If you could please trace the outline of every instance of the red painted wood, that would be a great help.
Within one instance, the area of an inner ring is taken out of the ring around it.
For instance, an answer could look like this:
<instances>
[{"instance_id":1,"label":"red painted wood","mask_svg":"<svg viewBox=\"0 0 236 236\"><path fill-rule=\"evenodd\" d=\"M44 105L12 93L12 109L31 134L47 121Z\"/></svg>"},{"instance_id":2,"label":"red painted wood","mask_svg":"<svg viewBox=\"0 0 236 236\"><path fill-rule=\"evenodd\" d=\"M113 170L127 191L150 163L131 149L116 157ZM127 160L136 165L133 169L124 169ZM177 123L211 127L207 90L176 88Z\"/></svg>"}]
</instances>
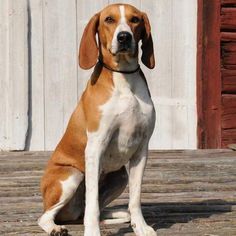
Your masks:
<instances>
[{"instance_id":1,"label":"red painted wood","mask_svg":"<svg viewBox=\"0 0 236 236\"><path fill-rule=\"evenodd\" d=\"M204 125L203 104L203 84L202 75L203 59L202 61L203 55L203 0L198 0L198 14L197 35L197 107L198 119L197 130L198 144L198 148L204 148L204 140L205 142L204 133L205 135L204 129Z\"/></svg>"},{"instance_id":2,"label":"red painted wood","mask_svg":"<svg viewBox=\"0 0 236 236\"><path fill-rule=\"evenodd\" d=\"M202 13L198 11L198 28L202 26L202 37L198 36L198 44L202 44L202 46L198 46L198 63L202 63L198 67L198 85L197 83L198 91L198 97L200 109L198 109L198 128L199 148L221 148L221 87L220 42L220 18L221 0L203 0L198 2L198 4L202 5Z\"/></svg>"},{"instance_id":3,"label":"red painted wood","mask_svg":"<svg viewBox=\"0 0 236 236\"><path fill-rule=\"evenodd\" d=\"M223 109L222 120L222 129L236 129L236 108L234 109L230 108L232 109Z\"/></svg>"},{"instance_id":4,"label":"red painted wood","mask_svg":"<svg viewBox=\"0 0 236 236\"><path fill-rule=\"evenodd\" d=\"M221 57L222 61L222 65L224 68L233 69L235 68L236 70L236 42L228 42L226 43L222 43L222 52Z\"/></svg>"},{"instance_id":5,"label":"red painted wood","mask_svg":"<svg viewBox=\"0 0 236 236\"><path fill-rule=\"evenodd\" d=\"M224 6L226 6L230 5L231 6L236 5L236 0L221 0L221 4Z\"/></svg>"},{"instance_id":6,"label":"red painted wood","mask_svg":"<svg viewBox=\"0 0 236 236\"><path fill-rule=\"evenodd\" d=\"M226 130L222 130L222 148L228 148L226 147L230 144L236 143L236 129L224 129Z\"/></svg>"},{"instance_id":7,"label":"red painted wood","mask_svg":"<svg viewBox=\"0 0 236 236\"><path fill-rule=\"evenodd\" d=\"M226 94L222 96L222 129L236 129L236 94ZM231 137L236 139L236 136L233 137Z\"/></svg>"},{"instance_id":8,"label":"red painted wood","mask_svg":"<svg viewBox=\"0 0 236 236\"><path fill-rule=\"evenodd\" d=\"M236 94L223 94L222 97L222 105L224 109L232 109L234 112L236 108ZM236 121L235 122L236 124Z\"/></svg>"},{"instance_id":9,"label":"red painted wood","mask_svg":"<svg viewBox=\"0 0 236 236\"><path fill-rule=\"evenodd\" d=\"M222 78L222 92L227 93L235 93L236 91L236 70L221 69L223 70L221 70Z\"/></svg>"},{"instance_id":10,"label":"red painted wood","mask_svg":"<svg viewBox=\"0 0 236 236\"><path fill-rule=\"evenodd\" d=\"M225 42L230 41L236 41L236 32L221 32L221 41Z\"/></svg>"},{"instance_id":11,"label":"red painted wood","mask_svg":"<svg viewBox=\"0 0 236 236\"><path fill-rule=\"evenodd\" d=\"M235 30L236 28L236 8L228 8L224 7L223 9L222 7L221 14L221 29L224 30Z\"/></svg>"}]
</instances>

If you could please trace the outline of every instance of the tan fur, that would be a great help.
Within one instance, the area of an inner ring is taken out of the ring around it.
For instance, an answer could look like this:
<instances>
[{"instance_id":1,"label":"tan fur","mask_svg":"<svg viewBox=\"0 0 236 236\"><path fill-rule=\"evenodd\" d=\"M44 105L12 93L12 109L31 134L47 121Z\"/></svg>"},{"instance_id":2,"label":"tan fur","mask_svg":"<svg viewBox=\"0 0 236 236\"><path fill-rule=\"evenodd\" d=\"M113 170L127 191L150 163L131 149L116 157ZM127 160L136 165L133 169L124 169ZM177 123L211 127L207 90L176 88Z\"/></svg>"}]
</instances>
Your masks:
<instances>
[{"instance_id":1,"label":"tan fur","mask_svg":"<svg viewBox=\"0 0 236 236\"><path fill-rule=\"evenodd\" d=\"M98 49L95 36L96 35L99 19L99 14L97 14L93 16L87 25L84 31L84 33L81 40L79 58L79 64L81 68L85 69L89 69L95 65L97 60L98 54Z\"/></svg>"},{"instance_id":2,"label":"tan fur","mask_svg":"<svg viewBox=\"0 0 236 236\"><path fill-rule=\"evenodd\" d=\"M71 172L71 167L63 168L65 167L61 168L61 167L56 165L50 160L48 164L47 168L41 182L41 191L43 196L44 202L44 209L45 211L49 209L56 204L59 200L62 193L62 191L60 181L66 180L69 176Z\"/></svg>"},{"instance_id":3,"label":"tan fur","mask_svg":"<svg viewBox=\"0 0 236 236\"><path fill-rule=\"evenodd\" d=\"M61 194L61 187L59 181L65 180L69 175L69 173L65 173L65 166L70 166L75 168L84 173L85 171L85 149L87 141L86 129L90 132L95 131L98 129L100 117L100 112L98 108L108 100L111 94L112 84L111 75L110 71L103 69L100 72L98 68L94 72L92 77L88 83L85 91L82 96L82 98L72 115L65 133L51 157L51 159L48 164L43 178L41 184L41 188L43 195L45 211L58 202ZM49 194L53 193L53 196L47 197L47 189L51 189ZM64 166L61 169L60 166Z\"/></svg>"}]
</instances>

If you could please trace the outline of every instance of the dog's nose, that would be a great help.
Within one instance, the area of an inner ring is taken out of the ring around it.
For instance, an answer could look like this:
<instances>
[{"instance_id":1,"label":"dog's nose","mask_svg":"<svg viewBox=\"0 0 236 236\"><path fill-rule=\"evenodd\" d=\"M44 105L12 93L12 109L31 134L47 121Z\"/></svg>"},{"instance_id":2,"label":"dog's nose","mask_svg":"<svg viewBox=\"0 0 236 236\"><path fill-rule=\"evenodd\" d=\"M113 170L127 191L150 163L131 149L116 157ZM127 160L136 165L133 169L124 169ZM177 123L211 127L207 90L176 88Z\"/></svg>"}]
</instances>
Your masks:
<instances>
[{"instance_id":1,"label":"dog's nose","mask_svg":"<svg viewBox=\"0 0 236 236\"><path fill-rule=\"evenodd\" d=\"M132 37L132 36L129 32L125 31L122 31L118 33L117 38L118 42L122 44L126 43L131 41Z\"/></svg>"}]
</instances>

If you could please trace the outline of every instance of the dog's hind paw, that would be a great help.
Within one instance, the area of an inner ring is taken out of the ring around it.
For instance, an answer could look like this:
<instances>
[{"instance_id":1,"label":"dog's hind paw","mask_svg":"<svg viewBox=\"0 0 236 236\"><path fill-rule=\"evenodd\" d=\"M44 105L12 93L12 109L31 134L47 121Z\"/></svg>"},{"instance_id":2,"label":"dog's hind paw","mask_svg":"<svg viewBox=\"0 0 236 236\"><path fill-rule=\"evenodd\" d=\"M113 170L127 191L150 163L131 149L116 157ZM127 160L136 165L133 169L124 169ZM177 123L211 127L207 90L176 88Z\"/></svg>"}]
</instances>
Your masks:
<instances>
[{"instance_id":1,"label":"dog's hind paw","mask_svg":"<svg viewBox=\"0 0 236 236\"><path fill-rule=\"evenodd\" d=\"M50 236L71 236L68 234L68 230L65 228L60 228L60 230L56 230L54 229L50 234Z\"/></svg>"}]
</instances>

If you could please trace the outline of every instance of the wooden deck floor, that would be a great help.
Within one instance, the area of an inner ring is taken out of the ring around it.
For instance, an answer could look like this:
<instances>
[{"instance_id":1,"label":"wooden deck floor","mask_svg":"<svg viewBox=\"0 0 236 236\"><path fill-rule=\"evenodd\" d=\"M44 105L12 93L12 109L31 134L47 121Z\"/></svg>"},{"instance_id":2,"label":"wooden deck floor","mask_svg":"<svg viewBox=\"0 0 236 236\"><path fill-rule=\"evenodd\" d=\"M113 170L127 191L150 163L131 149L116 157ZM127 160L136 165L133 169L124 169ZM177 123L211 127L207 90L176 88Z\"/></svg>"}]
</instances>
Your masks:
<instances>
[{"instance_id":1,"label":"wooden deck floor","mask_svg":"<svg viewBox=\"0 0 236 236\"><path fill-rule=\"evenodd\" d=\"M185 151L151 152L145 175L142 198L143 206L143 211L148 223L155 228L159 236L198 236L236 236L236 152L221 150L205 150L201 151ZM0 153L0 235L19 235L23 236L32 235L42 236L45 235L37 225L36 221L42 212L42 204L39 189L39 181L46 162L50 154L49 152L13 152L9 153ZM116 225L102 226L103 235L133 235L132 231L128 224ZM113 207L120 207L125 208L127 205L128 194L126 190L120 198L113 203ZM83 225L67 225L71 235L83 235Z\"/></svg>"}]
</instances>

